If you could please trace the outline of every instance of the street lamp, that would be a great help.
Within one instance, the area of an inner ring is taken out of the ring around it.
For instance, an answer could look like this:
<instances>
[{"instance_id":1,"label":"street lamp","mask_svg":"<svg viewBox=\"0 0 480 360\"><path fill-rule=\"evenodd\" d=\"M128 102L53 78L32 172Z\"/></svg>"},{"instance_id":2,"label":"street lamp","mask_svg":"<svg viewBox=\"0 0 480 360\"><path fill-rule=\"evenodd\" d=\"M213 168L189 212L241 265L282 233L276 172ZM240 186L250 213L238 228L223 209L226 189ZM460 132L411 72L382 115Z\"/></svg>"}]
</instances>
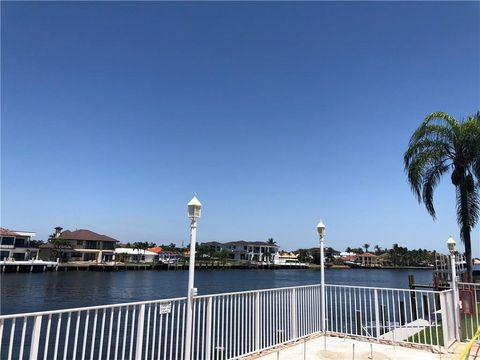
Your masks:
<instances>
[{"instance_id":1,"label":"street lamp","mask_svg":"<svg viewBox=\"0 0 480 360\"><path fill-rule=\"evenodd\" d=\"M319 236L320 242L320 249L321 283L321 331L325 333L325 317L326 313L325 302L325 289L324 266L324 239L326 231L326 227L321 220L317 226L317 232Z\"/></svg>"},{"instance_id":2,"label":"street lamp","mask_svg":"<svg viewBox=\"0 0 480 360\"><path fill-rule=\"evenodd\" d=\"M454 303L455 312L454 316L455 322L455 336L458 342L460 339L460 328L459 310L460 312L459 305L459 300L457 283L456 262L456 241L450 236L446 243L450 253L451 263L451 275L452 279L451 284L451 288L453 289Z\"/></svg>"},{"instance_id":3,"label":"street lamp","mask_svg":"<svg viewBox=\"0 0 480 360\"><path fill-rule=\"evenodd\" d=\"M197 294L197 290L194 286L195 257L196 237L196 221L201 215L201 209L202 205L195 195L187 205L188 209L188 216L191 220L190 231L190 244L189 267L188 293L187 296L187 313L186 326L185 349L185 360L191 360L191 348L192 326L193 300Z\"/></svg>"},{"instance_id":4,"label":"street lamp","mask_svg":"<svg viewBox=\"0 0 480 360\"><path fill-rule=\"evenodd\" d=\"M456 241L450 236L448 240L447 241L447 246L449 251L451 255L455 255L454 254L456 250Z\"/></svg>"}]
</instances>

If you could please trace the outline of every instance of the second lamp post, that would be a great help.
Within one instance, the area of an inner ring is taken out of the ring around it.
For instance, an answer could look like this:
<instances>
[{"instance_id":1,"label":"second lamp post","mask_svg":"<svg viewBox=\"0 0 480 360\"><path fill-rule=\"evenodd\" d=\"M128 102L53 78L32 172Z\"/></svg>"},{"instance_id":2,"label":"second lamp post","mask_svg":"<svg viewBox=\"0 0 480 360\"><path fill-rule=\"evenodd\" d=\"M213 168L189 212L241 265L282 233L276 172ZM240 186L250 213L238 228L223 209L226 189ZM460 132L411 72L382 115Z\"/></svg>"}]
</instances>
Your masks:
<instances>
[{"instance_id":1,"label":"second lamp post","mask_svg":"<svg viewBox=\"0 0 480 360\"><path fill-rule=\"evenodd\" d=\"M325 289L324 266L324 239L326 231L326 227L321 220L317 226L317 232L319 236L320 242L320 259L321 281L321 332L325 332L326 329L325 324L326 311L325 296Z\"/></svg>"},{"instance_id":2,"label":"second lamp post","mask_svg":"<svg viewBox=\"0 0 480 360\"><path fill-rule=\"evenodd\" d=\"M191 349L192 327L193 299L197 294L197 290L194 286L195 257L196 239L196 222L199 217L200 219L202 205L195 195L187 205L188 207L188 215L191 220L190 239L189 269L188 289L187 300L187 311L185 345L185 360L191 360Z\"/></svg>"}]
</instances>

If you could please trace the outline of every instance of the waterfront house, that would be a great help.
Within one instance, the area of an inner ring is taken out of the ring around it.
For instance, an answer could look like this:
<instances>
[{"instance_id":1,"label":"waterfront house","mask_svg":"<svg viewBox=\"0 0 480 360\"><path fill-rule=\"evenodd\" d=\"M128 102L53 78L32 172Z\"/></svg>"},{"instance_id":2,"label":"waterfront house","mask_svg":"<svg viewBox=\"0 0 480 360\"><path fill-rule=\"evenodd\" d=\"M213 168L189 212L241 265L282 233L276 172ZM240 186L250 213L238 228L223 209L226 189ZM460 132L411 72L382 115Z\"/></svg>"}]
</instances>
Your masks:
<instances>
[{"instance_id":1,"label":"waterfront house","mask_svg":"<svg viewBox=\"0 0 480 360\"><path fill-rule=\"evenodd\" d=\"M112 261L114 256L114 246L120 241L108 236L99 234L90 230L82 229L72 231L68 230L62 231L62 227L56 227L55 232L48 244L40 246L40 258L47 260L51 259L53 250L59 249L62 255L61 262L82 261L87 261L100 263ZM56 241L60 246L55 245Z\"/></svg>"},{"instance_id":2,"label":"waterfront house","mask_svg":"<svg viewBox=\"0 0 480 360\"><path fill-rule=\"evenodd\" d=\"M36 232L10 230L5 228L0 228L0 260L12 260L21 261L33 259L38 257L39 248L30 246L30 242L32 237L36 236Z\"/></svg>"},{"instance_id":3,"label":"waterfront house","mask_svg":"<svg viewBox=\"0 0 480 360\"><path fill-rule=\"evenodd\" d=\"M179 260L183 258L182 254L180 252L172 251L166 251L161 247L157 246L152 248L146 249L149 251L154 253L158 255L158 260L163 263L168 264L173 264L177 262Z\"/></svg>"},{"instance_id":4,"label":"waterfront house","mask_svg":"<svg viewBox=\"0 0 480 360\"><path fill-rule=\"evenodd\" d=\"M356 256L355 262L361 266L362 267L377 267L381 266L379 257L371 253L366 252L366 253L361 254Z\"/></svg>"},{"instance_id":5,"label":"waterfront house","mask_svg":"<svg viewBox=\"0 0 480 360\"><path fill-rule=\"evenodd\" d=\"M340 252L340 254L339 254L341 259L343 260L347 258L348 258L350 261L352 257L356 257L357 255L356 253L352 252Z\"/></svg>"},{"instance_id":6,"label":"waterfront house","mask_svg":"<svg viewBox=\"0 0 480 360\"><path fill-rule=\"evenodd\" d=\"M229 259L245 262L264 263L273 263L275 257L278 252L279 246L274 243L255 241L245 241L236 241L223 243L217 242L209 242L201 244L210 247L211 247L216 251L227 251Z\"/></svg>"},{"instance_id":7,"label":"waterfront house","mask_svg":"<svg viewBox=\"0 0 480 360\"><path fill-rule=\"evenodd\" d=\"M128 262L137 262L147 263L156 261L160 260L157 253L147 250L135 248L125 248L121 247L115 249L115 261Z\"/></svg>"},{"instance_id":8,"label":"waterfront house","mask_svg":"<svg viewBox=\"0 0 480 360\"><path fill-rule=\"evenodd\" d=\"M274 260L274 264L277 265L299 265L298 254L296 254L292 252L285 252L281 251L283 252L277 252L275 255Z\"/></svg>"}]
</instances>

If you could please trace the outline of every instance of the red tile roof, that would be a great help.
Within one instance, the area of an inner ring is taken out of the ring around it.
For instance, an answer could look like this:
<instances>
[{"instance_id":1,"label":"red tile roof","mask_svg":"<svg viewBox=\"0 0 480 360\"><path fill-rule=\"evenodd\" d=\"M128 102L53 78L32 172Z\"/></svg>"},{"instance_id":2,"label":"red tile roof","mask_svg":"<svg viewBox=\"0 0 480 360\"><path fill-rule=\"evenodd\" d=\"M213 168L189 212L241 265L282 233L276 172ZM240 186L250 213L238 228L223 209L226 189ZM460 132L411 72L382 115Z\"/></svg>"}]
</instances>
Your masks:
<instances>
[{"instance_id":1,"label":"red tile roof","mask_svg":"<svg viewBox=\"0 0 480 360\"><path fill-rule=\"evenodd\" d=\"M157 247L149 248L147 250L158 254L159 253L160 253L164 250L160 247L156 246Z\"/></svg>"},{"instance_id":2,"label":"red tile roof","mask_svg":"<svg viewBox=\"0 0 480 360\"><path fill-rule=\"evenodd\" d=\"M61 239L70 240L79 240L102 241L119 242L119 241L113 238L109 237L108 236L99 234L89 230L83 229L78 229L80 230L71 231L67 230L62 232L59 238Z\"/></svg>"},{"instance_id":3,"label":"red tile roof","mask_svg":"<svg viewBox=\"0 0 480 360\"><path fill-rule=\"evenodd\" d=\"M376 258L377 256L371 253L365 252L367 253L359 254L358 257L374 257Z\"/></svg>"},{"instance_id":4,"label":"red tile roof","mask_svg":"<svg viewBox=\"0 0 480 360\"><path fill-rule=\"evenodd\" d=\"M19 235L17 234L16 233L9 230L10 229L2 228L0 226L0 235L7 236L15 236Z\"/></svg>"}]
</instances>

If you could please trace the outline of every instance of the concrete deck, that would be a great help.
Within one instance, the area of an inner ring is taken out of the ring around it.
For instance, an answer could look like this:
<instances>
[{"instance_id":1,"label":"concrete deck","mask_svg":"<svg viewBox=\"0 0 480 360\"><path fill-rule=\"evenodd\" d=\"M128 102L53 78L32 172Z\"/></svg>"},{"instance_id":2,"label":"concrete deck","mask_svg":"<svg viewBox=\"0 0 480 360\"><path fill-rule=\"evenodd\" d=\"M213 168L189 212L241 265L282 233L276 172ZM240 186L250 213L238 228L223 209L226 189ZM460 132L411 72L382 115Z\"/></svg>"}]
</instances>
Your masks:
<instances>
[{"instance_id":1,"label":"concrete deck","mask_svg":"<svg viewBox=\"0 0 480 360\"><path fill-rule=\"evenodd\" d=\"M452 352L447 354L435 353L430 350L424 350L400 346L387 345L378 343L330 336L325 337L320 335L320 336L281 346L275 349L270 350L243 358L251 360L255 359L270 360L293 360L334 359L339 360L343 359L364 360L410 360L414 359L437 360L451 360L456 359L466 344L457 344L452 350ZM477 359L476 354L476 348L472 348L470 359Z\"/></svg>"}]
</instances>

